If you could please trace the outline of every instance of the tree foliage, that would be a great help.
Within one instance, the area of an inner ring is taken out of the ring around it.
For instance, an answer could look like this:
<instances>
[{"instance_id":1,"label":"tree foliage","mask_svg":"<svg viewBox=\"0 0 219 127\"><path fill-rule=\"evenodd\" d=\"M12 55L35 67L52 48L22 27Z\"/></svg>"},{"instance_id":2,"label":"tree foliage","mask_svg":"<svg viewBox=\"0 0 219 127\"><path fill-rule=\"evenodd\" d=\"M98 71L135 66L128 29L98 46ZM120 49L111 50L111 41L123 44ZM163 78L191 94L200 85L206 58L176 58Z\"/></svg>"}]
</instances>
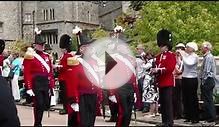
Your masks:
<instances>
[{"instance_id":1,"label":"tree foliage","mask_svg":"<svg viewBox=\"0 0 219 127\"><path fill-rule=\"evenodd\" d=\"M144 5L140 11L140 15L139 16L134 23L132 27L126 23L120 22L126 30L125 33L131 38L136 41L132 45L136 46L138 42L147 45L150 49L152 48L156 50L156 35L159 30L163 28L170 30L173 34L173 39L174 45L180 41L186 43L191 41L195 41L199 44L204 40L209 41L213 44L214 48L214 54L217 55L219 54L219 37L218 39L219 31L219 2L212 1L210 2L195 1L169 2L154 1L152 2L148 2Z\"/></svg>"},{"instance_id":2,"label":"tree foliage","mask_svg":"<svg viewBox=\"0 0 219 127\"><path fill-rule=\"evenodd\" d=\"M23 40L15 40L17 41L12 42L7 46L8 50L9 50L13 53L25 53L26 51L25 52L26 48L26 47L31 46L31 44L26 42Z\"/></svg>"},{"instance_id":3,"label":"tree foliage","mask_svg":"<svg viewBox=\"0 0 219 127\"><path fill-rule=\"evenodd\" d=\"M109 36L109 32L105 31L103 28L99 27L91 34L91 36L92 38L97 39L98 39Z\"/></svg>"},{"instance_id":4,"label":"tree foliage","mask_svg":"<svg viewBox=\"0 0 219 127\"><path fill-rule=\"evenodd\" d=\"M77 42L78 44L77 40L77 36L76 35L72 35L72 43L71 47L72 51L77 51L78 49L78 47Z\"/></svg>"},{"instance_id":5,"label":"tree foliage","mask_svg":"<svg viewBox=\"0 0 219 127\"><path fill-rule=\"evenodd\" d=\"M146 2L147 1L132 1L129 3L131 3L129 7L136 11L139 11Z\"/></svg>"}]
</instances>

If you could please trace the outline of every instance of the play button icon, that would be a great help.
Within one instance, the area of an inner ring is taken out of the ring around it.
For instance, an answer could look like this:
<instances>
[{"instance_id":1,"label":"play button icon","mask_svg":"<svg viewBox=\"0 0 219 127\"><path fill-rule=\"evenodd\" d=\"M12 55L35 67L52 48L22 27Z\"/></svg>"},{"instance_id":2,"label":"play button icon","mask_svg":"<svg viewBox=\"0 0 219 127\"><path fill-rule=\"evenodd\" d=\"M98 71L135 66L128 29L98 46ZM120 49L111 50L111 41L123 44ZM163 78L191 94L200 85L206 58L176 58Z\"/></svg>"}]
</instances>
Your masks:
<instances>
[{"instance_id":1,"label":"play button icon","mask_svg":"<svg viewBox=\"0 0 219 127\"><path fill-rule=\"evenodd\" d=\"M105 75L107 75L107 74L117 63L106 51L105 53L105 65L106 63Z\"/></svg>"},{"instance_id":2,"label":"play button icon","mask_svg":"<svg viewBox=\"0 0 219 127\"><path fill-rule=\"evenodd\" d=\"M103 89L114 89L118 88L127 83L131 80L132 76L135 75L135 58L127 43L123 40L108 37L106 38L99 39L88 45L85 52L82 58L90 64L86 66L83 66L84 71L88 79L95 85Z\"/></svg>"}]
</instances>

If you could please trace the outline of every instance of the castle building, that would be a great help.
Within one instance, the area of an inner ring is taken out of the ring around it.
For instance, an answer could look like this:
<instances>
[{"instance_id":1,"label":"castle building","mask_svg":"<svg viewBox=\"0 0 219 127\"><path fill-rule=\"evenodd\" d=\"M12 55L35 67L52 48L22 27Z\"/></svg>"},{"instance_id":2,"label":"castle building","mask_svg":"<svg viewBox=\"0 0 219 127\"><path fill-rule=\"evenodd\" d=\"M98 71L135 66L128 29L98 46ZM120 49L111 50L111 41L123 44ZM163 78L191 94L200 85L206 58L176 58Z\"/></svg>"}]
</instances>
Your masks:
<instances>
[{"instance_id":1,"label":"castle building","mask_svg":"<svg viewBox=\"0 0 219 127\"><path fill-rule=\"evenodd\" d=\"M60 50L58 47L60 37L64 34L72 35L72 30L76 25L83 29L86 32L92 31L101 26L107 30L113 30L116 23L116 18L124 12L124 5L128 5L126 0L124 4L124 1L0 1L0 11L1 9L0 18L0 38L4 39L8 42L14 41L18 39L22 39L26 41L31 43L33 41L34 32L34 28L38 27L42 32L42 34L47 43L50 44L54 51L60 54Z\"/></svg>"}]
</instances>

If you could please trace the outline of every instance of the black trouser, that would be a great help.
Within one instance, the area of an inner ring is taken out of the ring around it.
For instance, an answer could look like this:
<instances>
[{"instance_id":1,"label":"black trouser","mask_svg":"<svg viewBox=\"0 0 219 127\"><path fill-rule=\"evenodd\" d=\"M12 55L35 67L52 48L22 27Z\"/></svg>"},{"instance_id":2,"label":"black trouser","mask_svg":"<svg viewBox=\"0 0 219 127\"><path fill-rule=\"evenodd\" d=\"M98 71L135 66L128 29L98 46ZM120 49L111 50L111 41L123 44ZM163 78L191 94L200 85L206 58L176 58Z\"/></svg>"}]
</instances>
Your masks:
<instances>
[{"instance_id":1,"label":"black trouser","mask_svg":"<svg viewBox=\"0 0 219 127\"><path fill-rule=\"evenodd\" d=\"M207 78L204 84L205 85L201 85L201 90L202 98L204 102L204 106L203 104L204 107L205 115L208 120L215 120L216 118L216 112L213 100L213 90L215 86L215 82L213 78L209 77L210 78Z\"/></svg>"},{"instance_id":2,"label":"black trouser","mask_svg":"<svg viewBox=\"0 0 219 127\"><path fill-rule=\"evenodd\" d=\"M34 85L33 91L35 95L34 98L34 117L35 119L34 126L42 126L41 121L42 121L43 113L44 111L49 109L50 105L49 90L49 84L48 77L46 76L35 76L33 81Z\"/></svg>"},{"instance_id":3,"label":"black trouser","mask_svg":"<svg viewBox=\"0 0 219 127\"><path fill-rule=\"evenodd\" d=\"M96 113L96 109L97 95L95 94L82 94L84 95L80 95L79 112L80 110L80 126L83 127L93 127L95 123Z\"/></svg>"},{"instance_id":4,"label":"black trouser","mask_svg":"<svg viewBox=\"0 0 219 127\"><path fill-rule=\"evenodd\" d=\"M166 126L173 126L173 112L172 97L173 96L172 93L173 87L165 87L163 88L159 88L159 96L160 98L159 99L161 108L160 106L162 121L162 123Z\"/></svg>"},{"instance_id":5,"label":"black trouser","mask_svg":"<svg viewBox=\"0 0 219 127\"><path fill-rule=\"evenodd\" d=\"M66 99L66 90L65 81L61 80L59 82L60 89L59 87L60 92L59 93L60 103L63 104L63 109L67 110L66 109L67 102Z\"/></svg>"},{"instance_id":6,"label":"black trouser","mask_svg":"<svg viewBox=\"0 0 219 127\"><path fill-rule=\"evenodd\" d=\"M30 104L32 101L32 99L30 95L26 93L27 89L25 85L24 99L25 97L26 103Z\"/></svg>"},{"instance_id":7,"label":"black trouser","mask_svg":"<svg viewBox=\"0 0 219 127\"><path fill-rule=\"evenodd\" d=\"M132 111L134 104L134 91L131 85L132 84L126 84L122 86L123 88L118 90L116 97L118 105L118 119L116 123L116 126L119 127L128 127L130 123L131 119Z\"/></svg>"},{"instance_id":8,"label":"black trouser","mask_svg":"<svg viewBox=\"0 0 219 127\"><path fill-rule=\"evenodd\" d=\"M109 107L111 115L110 119L114 121L116 121L118 117L118 104L113 102L109 100L109 96L107 96L107 97L109 103Z\"/></svg>"},{"instance_id":9,"label":"black trouser","mask_svg":"<svg viewBox=\"0 0 219 127\"><path fill-rule=\"evenodd\" d=\"M143 96L142 98L143 92L143 85L144 77L143 77L139 79L138 80L138 86L140 97L141 102L142 100ZM142 108L140 110L145 107L146 108L147 108L147 104L145 103L141 106L143 107L139 107Z\"/></svg>"},{"instance_id":10,"label":"black trouser","mask_svg":"<svg viewBox=\"0 0 219 127\"><path fill-rule=\"evenodd\" d=\"M5 79L8 83L11 89L11 79L7 77L4 77Z\"/></svg>"},{"instance_id":11,"label":"black trouser","mask_svg":"<svg viewBox=\"0 0 219 127\"><path fill-rule=\"evenodd\" d=\"M182 111L183 113L182 108L182 79L176 79L175 82L175 87L173 87L173 114L174 118L181 118L182 116Z\"/></svg>"},{"instance_id":12,"label":"black trouser","mask_svg":"<svg viewBox=\"0 0 219 127\"><path fill-rule=\"evenodd\" d=\"M80 113L76 112L78 113L74 112L70 115L68 115L68 127L79 127L78 118L79 115L78 114Z\"/></svg>"},{"instance_id":13,"label":"black trouser","mask_svg":"<svg viewBox=\"0 0 219 127\"><path fill-rule=\"evenodd\" d=\"M198 121L199 119L199 115L198 98L197 94L198 84L198 79L196 78L184 78L183 76L182 81L182 88L183 92L182 90L183 96L183 103L185 119L191 120L194 121Z\"/></svg>"},{"instance_id":14,"label":"black trouser","mask_svg":"<svg viewBox=\"0 0 219 127\"><path fill-rule=\"evenodd\" d=\"M7 77L5 77L3 78L7 81L11 91L11 95L12 93L12 87L11 80L13 80Z\"/></svg>"}]
</instances>

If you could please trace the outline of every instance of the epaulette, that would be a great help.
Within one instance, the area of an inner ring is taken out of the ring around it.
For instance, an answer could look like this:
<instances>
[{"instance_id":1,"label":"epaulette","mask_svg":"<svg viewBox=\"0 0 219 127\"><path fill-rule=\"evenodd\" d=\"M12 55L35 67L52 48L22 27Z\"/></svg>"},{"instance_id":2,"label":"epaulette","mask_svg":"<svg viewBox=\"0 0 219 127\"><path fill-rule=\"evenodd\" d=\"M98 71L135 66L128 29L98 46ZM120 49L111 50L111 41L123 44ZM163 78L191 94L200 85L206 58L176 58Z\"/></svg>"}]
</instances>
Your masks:
<instances>
[{"instance_id":1,"label":"epaulette","mask_svg":"<svg viewBox=\"0 0 219 127\"><path fill-rule=\"evenodd\" d=\"M72 57L68 57L67 60L67 65L70 66L74 66L79 65L79 62L76 56Z\"/></svg>"},{"instance_id":2,"label":"epaulette","mask_svg":"<svg viewBox=\"0 0 219 127\"><path fill-rule=\"evenodd\" d=\"M25 51L24 59L33 59L34 57L34 53L33 55L34 51L31 47L28 47L26 53Z\"/></svg>"}]
</instances>

